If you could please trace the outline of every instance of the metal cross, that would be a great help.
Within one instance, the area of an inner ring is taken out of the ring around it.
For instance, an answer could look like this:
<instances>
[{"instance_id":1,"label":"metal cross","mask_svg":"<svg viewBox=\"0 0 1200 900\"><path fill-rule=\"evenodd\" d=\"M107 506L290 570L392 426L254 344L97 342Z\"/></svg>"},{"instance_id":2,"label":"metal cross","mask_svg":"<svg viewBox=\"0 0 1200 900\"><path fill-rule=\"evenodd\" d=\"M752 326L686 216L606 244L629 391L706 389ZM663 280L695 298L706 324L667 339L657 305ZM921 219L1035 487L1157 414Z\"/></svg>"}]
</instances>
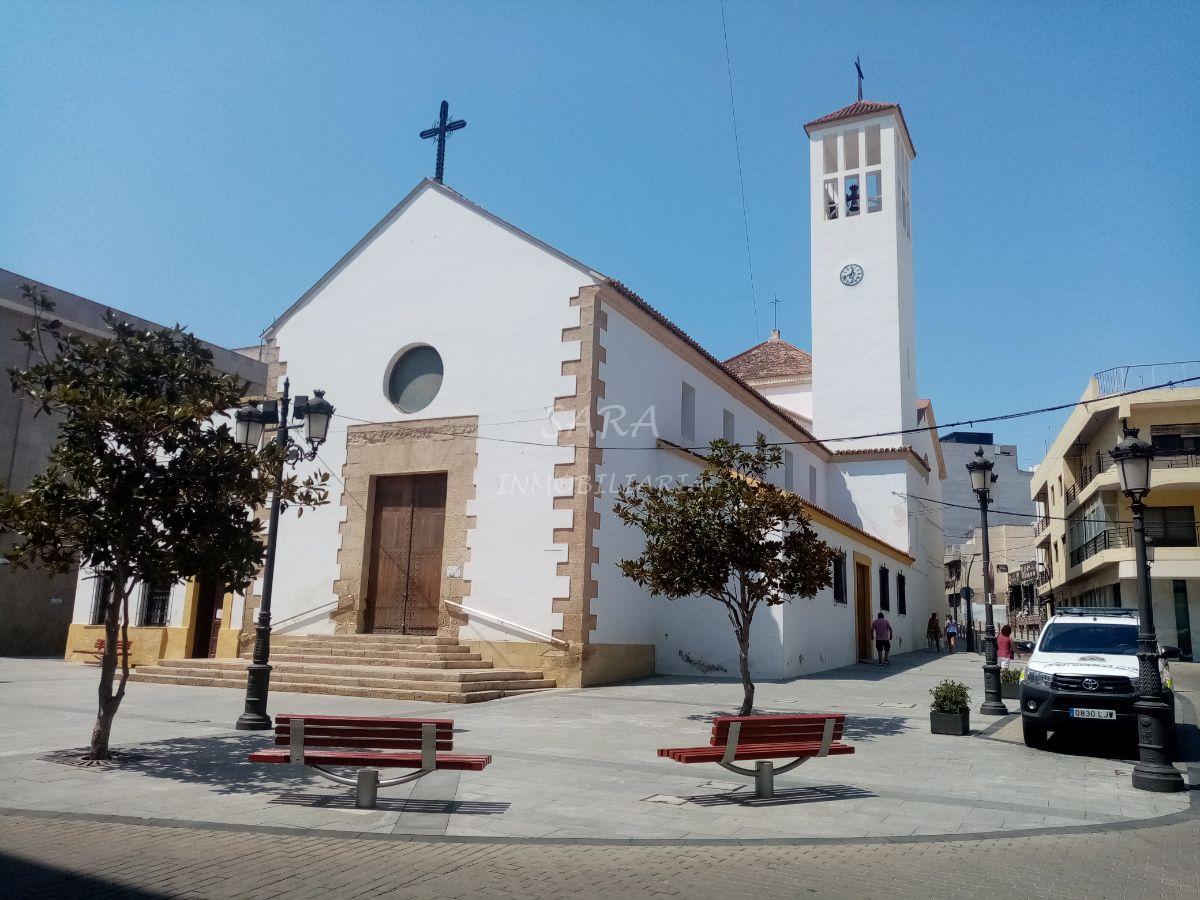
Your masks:
<instances>
[{"instance_id":1,"label":"metal cross","mask_svg":"<svg viewBox=\"0 0 1200 900\"><path fill-rule=\"evenodd\" d=\"M774 330L778 331L778 307L783 301L779 299L777 295L775 295L772 301L769 301L774 308Z\"/></svg>"},{"instance_id":2,"label":"metal cross","mask_svg":"<svg viewBox=\"0 0 1200 900\"><path fill-rule=\"evenodd\" d=\"M467 123L463 120L448 121L448 101L442 100L440 108L440 115L438 124L431 128L422 131L419 136L423 139L437 138L437 151L435 181L442 184L444 171L445 144L447 133L465 128Z\"/></svg>"},{"instance_id":3,"label":"metal cross","mask_svg":"<svg viewBox=\"0 0 1200 900\"><path fill-rule=\"evenodd\" d=\"M858 100L863 101L863 93L862 84L864 77L861 67L859 55L856 55L855 66L857 72L858 86Z\"/></svg>"}]
</instances>

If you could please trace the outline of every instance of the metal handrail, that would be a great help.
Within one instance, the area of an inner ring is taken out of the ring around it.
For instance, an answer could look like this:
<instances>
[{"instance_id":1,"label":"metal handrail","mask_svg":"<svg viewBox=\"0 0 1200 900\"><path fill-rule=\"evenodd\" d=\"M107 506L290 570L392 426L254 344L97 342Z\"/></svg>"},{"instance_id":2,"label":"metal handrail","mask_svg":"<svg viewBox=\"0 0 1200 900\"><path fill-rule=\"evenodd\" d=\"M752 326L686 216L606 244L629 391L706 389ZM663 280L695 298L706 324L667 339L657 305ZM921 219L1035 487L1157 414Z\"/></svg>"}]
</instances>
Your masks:
<instances>
[{"instance_id":1,"label":"metal handrail","mask_svg":"<svg viewBox=\"0 0 1200 900\"><path fill-rule=\"evenodd\" d=\"M565 649L569 648L569 642L518 624L483 611L469 607L455 601L443 600L444 604L458 609L470 616L481 619L494 625L512 630L524 635L533 637L557 647Z\"/></svg>"},{"instance_id":2,"label":"metal handrail","mask_svg":"<svg viewBox=\"0 0 1200 900\"><path fill-rule=\"evenodd\" d=\"M1033 534L1035 537L1039 535L1047 528L1049 520L1048 516L1042 516L1034 521L1032 526Z\"/></svg>"},{"instance_id":3,"label":"metal handrail","mask_svg":"<svg viewBox=\"0 0 1200 900\"><path fill-rule=\"evenodd\" d=\"M272 622L272 629L277 629L284 624L311 614L331 605L336 607L338 600L334 600L328 601L282 619L276 620Z\"/></svg>"}]
</instances>

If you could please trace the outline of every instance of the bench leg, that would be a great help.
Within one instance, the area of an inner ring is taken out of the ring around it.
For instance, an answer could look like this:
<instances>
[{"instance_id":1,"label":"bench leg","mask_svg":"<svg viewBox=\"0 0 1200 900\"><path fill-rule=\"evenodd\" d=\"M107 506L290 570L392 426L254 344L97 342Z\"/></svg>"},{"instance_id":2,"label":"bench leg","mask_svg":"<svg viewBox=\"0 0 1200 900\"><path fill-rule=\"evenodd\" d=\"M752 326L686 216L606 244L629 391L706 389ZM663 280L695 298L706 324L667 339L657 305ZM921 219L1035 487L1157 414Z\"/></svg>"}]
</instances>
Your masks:
<instances>
[{"instance_id":1,"label":"bench leg","mask_svg":"<svg viewBox=\"0 0 1200 900\"><path fill-rule=\"evenodd\" d=\"M767 799L774 797L774 786L773 782L774 774L773 762L761 760L756 762L755 783L756 798Z\"/></svg>"},{"instance_id":2,"label":"bench leg","mask_svg":"<svg viewBox=\"0 0 1200 900\"><path fill-rule=\"evenodd\" d=\"M359 771L357 775L356 807L362 809L374 809L377 805L377 797L379 782L379 771L375 769L365 768Z\"/></svg>"}]
</instances>

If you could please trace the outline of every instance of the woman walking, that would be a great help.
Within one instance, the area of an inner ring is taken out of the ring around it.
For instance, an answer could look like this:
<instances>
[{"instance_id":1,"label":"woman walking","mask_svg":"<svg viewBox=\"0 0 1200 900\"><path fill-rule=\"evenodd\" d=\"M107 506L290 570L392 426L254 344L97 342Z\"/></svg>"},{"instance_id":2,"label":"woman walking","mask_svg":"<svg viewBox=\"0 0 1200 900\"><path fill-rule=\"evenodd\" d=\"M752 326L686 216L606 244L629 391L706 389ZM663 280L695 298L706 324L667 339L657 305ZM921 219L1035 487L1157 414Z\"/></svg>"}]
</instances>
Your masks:
<instances>
[{"instance_id":1,"label":"woman walking","mask_svg":"<svg viewBox=\"0 0 1200 900\"><path fill-rule=\"evenodd\" d=\"M947 613L944 631L946 637L948 653L952 655L955 651L958 633L958 624L953 615Z\"/></svg>"},{"instance_id":2,"label":"woman walking","mask_svg":"<svg viewBox=\"0 0 1200 900\"><path fill-rule=\"evenodd\" d=\"M1010 624L1006 624L1001 627L1000 633L997 637L997 655L999 664L1002 669L1008 669L1012 664L1014 653L1014 646L1011 636L1012 630Z\"/></svg>"},{"instance_id":3,"label":"woman walking","mask_svg":"<svg viewBox=\"0 0 1200 900\"><path fill-rule=\"evenodd\" d=\"M941 638L942 631L935 611L931 615L927 627L927 639L928 649L940 652Z\"/></svg>"}]
</instances>

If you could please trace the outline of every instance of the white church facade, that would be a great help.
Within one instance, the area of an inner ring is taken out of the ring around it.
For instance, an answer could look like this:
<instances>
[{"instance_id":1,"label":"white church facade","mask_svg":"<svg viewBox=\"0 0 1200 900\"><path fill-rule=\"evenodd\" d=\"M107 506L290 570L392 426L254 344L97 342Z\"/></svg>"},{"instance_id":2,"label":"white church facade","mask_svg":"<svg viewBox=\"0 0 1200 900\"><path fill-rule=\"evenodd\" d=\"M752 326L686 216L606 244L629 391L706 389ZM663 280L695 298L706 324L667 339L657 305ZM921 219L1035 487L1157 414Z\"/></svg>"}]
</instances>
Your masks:
<instances>
[{"instance_id":1,"label":"white church facade","mask_svg":"<svg viewBox=\"0 0 1200 900\"><path fill-rule=\"evenodd\" d=\"M810 123L813 354L784 342L779 335L722 363L630 289L513 226L440 183L424 180L262 335L269 390L289 378L293 394L322 389L338 410L318 459L299 468L332 472L332 503L282 520L272 599L276 636L384 633L452 637L495 665L542 671L561 687L597 684L653 674L735 677L738 650L723 610L711 599L657 599L620 574L615 563L641 550L641 535L619 523L612 509L617 487L628 480L688 477L704 465L697 451L719 436L749 445L760 433L786 450L774 481L804 498L819 535L845 553L831 589L758 613L750 647L756 678L787 678L869 659L868 623L883 608L894 625L896 653L923 647L926 622L943 596L941 521L935 505L945 473L930 402L917 399L908 177L913 147L898 105L861 102ZM172 589L167 628L180 630L179 654L203 655L195 620L215 615L209 655L235 655L251 642L261 583L245 598L190 584ZM86 633L96 581L83 572L76 601L77 649Z\"/></svg>"}]
</instances>

